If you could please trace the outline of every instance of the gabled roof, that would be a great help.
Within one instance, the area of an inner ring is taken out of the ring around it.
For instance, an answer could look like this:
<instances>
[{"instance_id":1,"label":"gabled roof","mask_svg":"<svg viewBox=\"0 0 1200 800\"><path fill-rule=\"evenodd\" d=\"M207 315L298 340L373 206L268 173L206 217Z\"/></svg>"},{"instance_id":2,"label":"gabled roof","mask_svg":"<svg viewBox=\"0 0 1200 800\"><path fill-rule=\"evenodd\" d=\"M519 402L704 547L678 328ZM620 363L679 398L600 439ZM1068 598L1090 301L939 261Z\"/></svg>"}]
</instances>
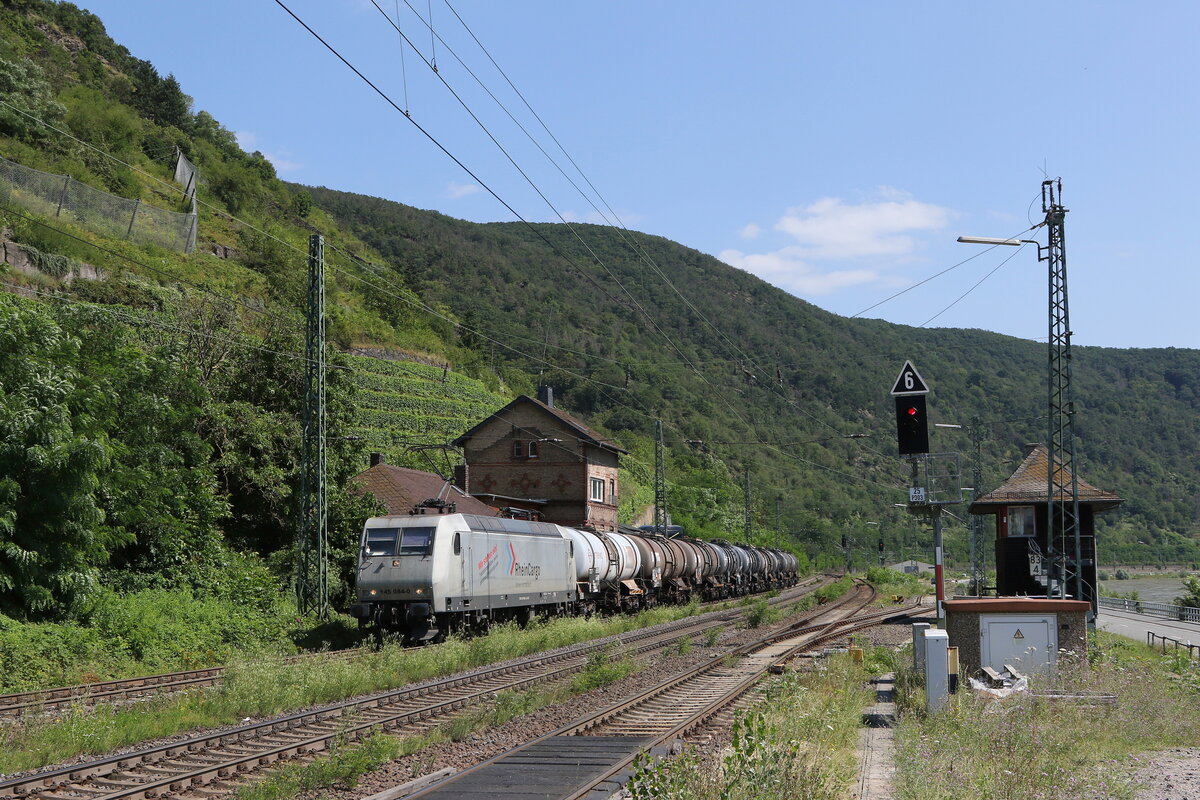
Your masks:
<instances>
[{"instance_id":1,"label":"gabled roof","mask_svg":"<svg viewBox=\"0 0 1200 800\"><path fill-rule=\"evenodd\" d=\"M486 516L497 516L497 510L474 498L436 474L380 463L355 476L353 480L385 505L389 514L408 514L414 506L428 499L437 498L456 505L456 512Z\"/></svg>"},{"instance_id":2,"label":"gabled roof","mask_svg":"<svg viewBox=\"0 0 1200 800\"><path fill-rule=\"evenodd\" d=\"M508 404L455 439L452 444L461 447L486 425L494 420L506 421L504 417L505 413L524 403L530 404L568 426L581 440L588 444L617 453L628 454L627 450L572 417L562 410L525 395L520 395Z\"/></svg>"},{"instance_id":3,"label":"gabled roof","mask_svg":"<svg viewBox=\"0 0 1200 800\"><path fill-rule=\"evenodd\" d=\"M1044 444L1037 444L1031 448L1024 461L1004 484L974 501L969 509L970 513L977 514L997 513L1001 506L1043 503L1047 502L1048 464L1048 450ZM1097 512L1110 510L1124 501L1119 496L1099 489L1078 477L1078 491L1080 503L1089 505ZM1057 500L1070 502L1071 471L1064 469L1059 460L1055 458L1056 476L1066 488L1065 492L1060 490Z\"/></svg>"}]
</instances>

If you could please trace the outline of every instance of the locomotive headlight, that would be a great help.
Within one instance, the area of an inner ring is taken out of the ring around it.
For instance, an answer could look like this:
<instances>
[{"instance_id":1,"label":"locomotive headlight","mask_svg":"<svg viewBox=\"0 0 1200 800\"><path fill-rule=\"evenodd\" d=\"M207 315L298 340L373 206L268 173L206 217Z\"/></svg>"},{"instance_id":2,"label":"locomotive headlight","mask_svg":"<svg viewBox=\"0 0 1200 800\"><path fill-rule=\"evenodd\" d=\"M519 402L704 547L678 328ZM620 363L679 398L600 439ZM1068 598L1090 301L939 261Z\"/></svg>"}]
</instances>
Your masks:
<instances>
[{"instance_id":1,"label":"locomotive headlight","mask_svg":"<svg viewBox=\"0 0 1200 800\"><path fill-rule=\"evenodd\" d=\"M397 567L401 565L401 561L399 560L393 560L392 565L393 567Z\"/></svg>"},{"instance_id":2,"label":"locomotive headlight","mask_svg":"<svg viewBox=\"0 0 1200 800\"><path fill-rule=\"evenodd\" d=\"M425 591L424 588L416 588L414 592L418 595L424 594Z\"/></svg>"},{"instance_id":3,"label":"locomotive headlight","mask_svg":"<svg viewBox=\"0 0 1200 800\"><path fill-rule=\"evenodd\" d=\"M371 596L374 596L378 594L378 590L376 589L372 589L368 591Z\"/></svg>"}]
</instances>

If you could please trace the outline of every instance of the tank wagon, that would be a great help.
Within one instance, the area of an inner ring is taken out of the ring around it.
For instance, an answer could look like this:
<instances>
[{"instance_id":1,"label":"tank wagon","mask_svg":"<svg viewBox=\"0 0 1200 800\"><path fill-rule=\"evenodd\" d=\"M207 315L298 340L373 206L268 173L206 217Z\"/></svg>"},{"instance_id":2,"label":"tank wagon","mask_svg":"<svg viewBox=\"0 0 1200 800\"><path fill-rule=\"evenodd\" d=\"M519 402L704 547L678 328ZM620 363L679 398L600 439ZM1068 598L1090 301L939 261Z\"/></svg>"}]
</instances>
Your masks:
<instances>
[{"instance_id":1,"label":"tank wagon","mask_svg":"<svg viewBox=\"0 0 1200 800\"><path fill-rule=\"evenodd\" d=\"M358 562L357 601L350 610L362 626L402 633L408 642L434 641L455 630L486 630L492 623L514 620L523 624L535 616L582 615L635 611L662 603L685 603L694 598L717 599L793 585L797 579L798 559L784 551L716 541L710 542L628 528L613 532L571 528L543 522L463 514L420 516L397 515L372 518L365 523Z\"/></svg>"}]
</instances>

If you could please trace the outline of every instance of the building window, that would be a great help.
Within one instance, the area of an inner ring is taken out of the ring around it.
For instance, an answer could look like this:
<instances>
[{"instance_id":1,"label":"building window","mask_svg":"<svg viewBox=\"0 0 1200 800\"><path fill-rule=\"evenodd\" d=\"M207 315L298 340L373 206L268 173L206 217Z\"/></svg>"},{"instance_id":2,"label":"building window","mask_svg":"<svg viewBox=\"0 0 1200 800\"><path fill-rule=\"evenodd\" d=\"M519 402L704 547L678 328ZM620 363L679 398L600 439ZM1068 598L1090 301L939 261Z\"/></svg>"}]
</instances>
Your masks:
<instances>
[{"instance_id":1,"label":"building window","mask_svg":"<svg viewBox=\"0 0 1200 800\"><path fill-rule=\"evenodd\" d=\"M513 441L513 458L524 458L524 442L518 440Z\"/></svg>"},{"instance_id":2,"label":"building window","mask_svg":"<svg viewBox=\"0 0 1200 800\"><path fill-rule=\"evenodd\" d=\"M615 483L615 479L609 479L609 495L611 503L616 504L617 495L616 490Z\"/></svg>"},{"instance_id":3,"label":"building window","mask_svg":"<svg viewBox=\"0 0 1200 800\"><path fill-rule=\"evenodd\" d=\"M538 458L538 441L529 441L528 444L528 458Z\"/></svg>"},{"instance_id":4,"label":"building window","mask_svg":"<svg viewBox=\"0 0 1200 800\"><path fill-rule=\"evenodd\" d=\"M605 487L603 478L590 478L590 501L597 502L603 503L605 500Z\"/></svg>"},{"instance_id":5,"label":"building window","mask_svg":"<svg viewBox=\"0 0 1200 800\"><path fill-rule=\"evenodd\" d=\"M1031 538L1035 536L1035 508L1031 506L1011 506L1008 510L1008 538Z\"/></svg>"}]
</instances>

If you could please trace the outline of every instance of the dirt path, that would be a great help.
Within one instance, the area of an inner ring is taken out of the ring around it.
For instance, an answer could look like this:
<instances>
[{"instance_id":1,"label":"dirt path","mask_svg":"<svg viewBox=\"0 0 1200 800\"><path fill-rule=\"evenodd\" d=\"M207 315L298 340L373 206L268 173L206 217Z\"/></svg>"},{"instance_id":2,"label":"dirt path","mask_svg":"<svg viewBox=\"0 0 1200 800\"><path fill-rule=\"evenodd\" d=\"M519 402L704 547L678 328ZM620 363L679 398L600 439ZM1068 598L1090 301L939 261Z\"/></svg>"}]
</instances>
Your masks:
<instances>
[{"instance_id":1,"label":"dirt path","mask_svg":"<svg viewBox=\"0 0 1200 800\"><path fill-rule=\"evenodd\" d=\"M1137 759L1143 763L1134 776L1141 786L1135 800L1193 800L1200 797L1200 748L1180 748L1144 755Z\"/></svg>"}]
</instances>

